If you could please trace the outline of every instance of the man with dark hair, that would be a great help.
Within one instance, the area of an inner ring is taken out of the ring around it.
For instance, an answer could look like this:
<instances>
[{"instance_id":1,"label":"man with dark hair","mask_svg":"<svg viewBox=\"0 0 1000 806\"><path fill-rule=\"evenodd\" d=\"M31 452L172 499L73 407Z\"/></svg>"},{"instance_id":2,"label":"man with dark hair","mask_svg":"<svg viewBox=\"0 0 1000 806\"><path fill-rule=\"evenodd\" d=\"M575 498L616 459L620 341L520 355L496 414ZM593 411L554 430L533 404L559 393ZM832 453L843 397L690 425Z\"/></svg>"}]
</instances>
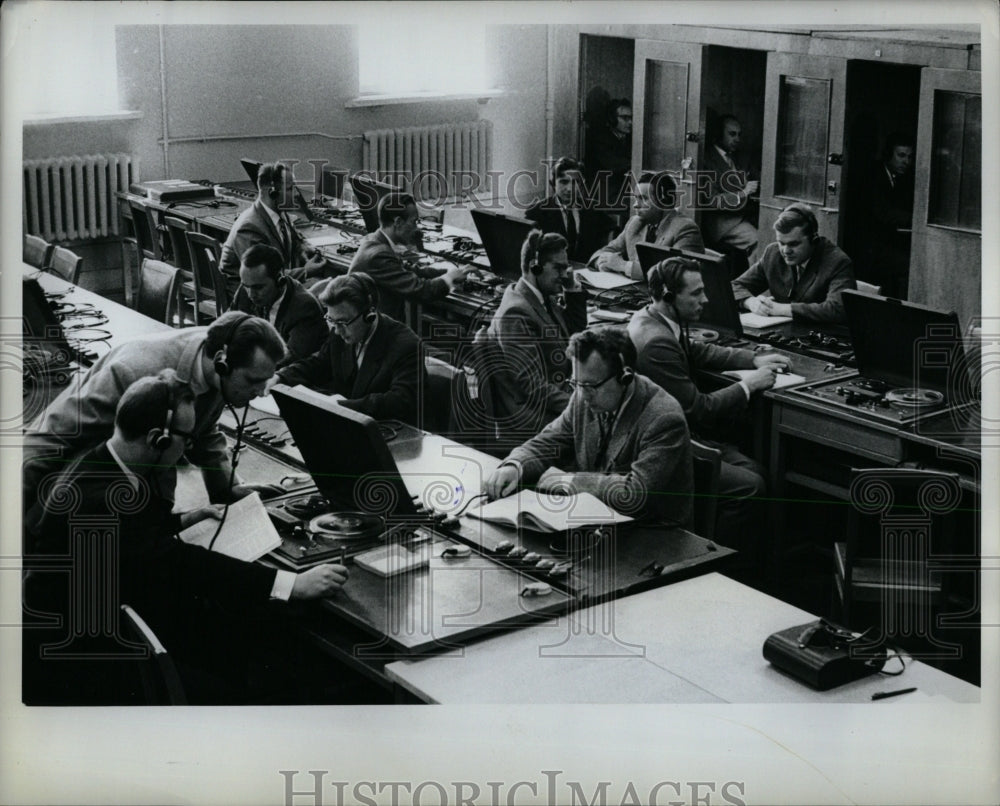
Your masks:
<instances>
[{"instance_id":1,"label":"man with dark hair","mask_svg":"<svg viewBox=\"0 0 1000 806\"><path fill-rule=\"evenodd\" d=\"M503 381L493 385L501 416L510 423L509 428L526 437L533 435L565 409L570 397L568 382L571 368L566 349L570 335L587 327L586 294L569 269L566 240L560 234L531 230L522 246L521 259L522 277L505 291L500 305L489 326L489 337L496 340L504 360ZM564 296L565 304L559 304L557 297Z\"/></svg>"},{"instance_id":2,"label":"man with dark hair","mask_svg":"<svg viewBox=\"0 0 1000 806\"><path fill-rule=\"evenodd\" d=\"M607 119L602 124L588 128L584 160L587 180L597 188L597 198L601 208L620 216L619 223L628 212L622 196L632 163L632 141L633 113L631 101L627 98L611 99L607 106Z\"/></svg>"},{"instance_id":3,"label":"man with dark hair","mask_svg":"<svg viewBox=\"0 0 1000 806\"><path fill-rule=\"evenodd\" d=\"M63 392L51 403L25 438L24 509L31 507L41 476L61 470L69 459L111 437L115 409L125 390L140 378L156 374L166 368L174 369L180 382L188 386L195 397L196 420L191 445L184 455L200 468L211 500L222 502L243 496L256 489L264 493L274 490L270 485L247 485L235 480L229 489L231 471L224 437L216 425L224 405L241 408L263 392L285 350L281 337L268 321L244 313L229 311L207 327L186 328L137 338L114 347L86 371L75 375ZM166 498L172 495L173 473L162 493Z\"/></svg>"},{"instance_id":4,"label":"man with dark hair","mask_svg":"<svg viewBox=\"0 0 1000 806\"><path fill-rule=\"evenodd\" d=\"M647 517L682 526L689 526L692 511L693 475L690 440L684 415L677 401L650 380L633 372L627 364L628 337L618 328L604 327L573 334L568 345L573 367L573 394L566 409L536 436L512 451L485 483L484 490L493 500L513 493L521 486L534 485L541 490L564 489L592 494L612 508L632 516Z\"/></svg>"},{"instance_id":5,"label":"man with dark hair","mask_svg":"<svg viewBox=\"0 0 1000 806\"><path fill-rule=\"evenodd\" d=\"M593 209L592 205L585 197L583 190L582 164L570 157L561 157L553 165L551 182L553 193L543 200L532 205L525 213L525 217L535 222L544 233L557 233L566 239L569 259L584 264L596 250L606 245L615 226L613 221L605 214Z\"/></svg>"},{"instance_id":6,"label":"man with dark hair","mask_svg":"<svg viewBox=\"0 0 1000 806\"><path fill-rule=\"evenodd\" d=\"M705 149L703 170L699 175L707 178L707 183L697 185L698 207L702 210L701 225L705 239L709 246L727 246L739 250L749 257L758 246L757 223L757 210L754 198L759 188L759 181L750 179L751 170L740 152L742 126L734 115L723 115L718 123L718 130L712 144Z\"/></svg>"},{"instance_id":7,"label":"man with dark hair","mask_svg":"<svg viewBox=\"0 0 1000 806\"><path fill-rule=\"evenodd\" d=\"M914 139L903 132L894 132L887 137L881 158L871 169L867 184L860 197L864 214L860 218L861 240L857 274L859 278L879 286L882 294L899 299L907 299L914 195L913 175Z\"/></svg>"},{"instance_id":8,"label":"man with dark hair","mask_svg":"<svg viewBox=\"0 0 1000 806\"><path fill-rule=\"evenodd\" d=\"M281 163L264 164L259 171L257 179L258 194L252 206L243 211L234 223L222 248L220 263L220 269L225 278L229 300L233 299L239 287L242 255L254 244L263 243L275 247L281 255L284 269L294 278L300 280L325 273L326 259L300 236L284 211L293 206L294 178L291 170Z\"/></svg>"},{"instance_id":9,"label":"man with dark hair","mask_svg":"<svg viewBox=\"0 0 1000 806\"><path fill-rule=\"evenodd\" d=\"M417 243L419 213L414 197L406 193L392 192L383 197L378 204L379 229L363 238L349 268L349 273L363 272L370 276L378 287L380 296L379 311L399 321L405 321L405 300L411 300L420 303L443 299L472 269L468 266L454 266L440 276L426 277L405 266L401 256Z\"/></svg>"},{"instance_id":10,"label":"man with dark hair","mask_svg":"<svg viewBox=\"0 0 1000 806\"><path fill-rule=\"evenodd\" d=\"M327 330L323 317L323 310L315 296L303 287L301 283L286 274L281 254L275 247L265 244L253 244L243 255L240 270L241 283L233 302L233 309L259 316L274 325L285 342L288 353L279 365L310 355L321 347L327 336Z\"/></svg>"},{"instance_id":11,"label":"man with dark hair","mask_svg":"<svg viewBox=\"0 0 1000 806\"><path fill-rule=\"evenodd\" d=\"M841 249L818 233L818 224L814 213L808 206L796 203L788 206L780 213L774 224L777 241L766 247L758 261L732 283L735 298L743 309L765 316L790 316L794 319L826 323L838 323L844 320L841 291L856 288L851 260Z\"/></svg>"},{"instance_id":12,"label":"man with dark hair","mask_svg":"<svg viewBox=\"0 0 1000 806\"><path fill-rule=\"evenodd\" d=\"M320 300L327 308L326 320L331 327L327 340L317 352L283 367L274 380L290 385L302 384L330 392L341 405L377 419L395 419L416 423L419 380L423 370L417 336L409 327L378 311L378 290L371 278L363 272L354 272L348 275L332 278L320 294Z\"/></svg>"},{"instance_id":13,"label":"man with dark hair","mask_svg":"<svg viewBox=\"0 0 1000 806\"><path fill-rule=\"evenodd\" d=\"M721 450L722 460L717 521L719 541L736 548L749 548L748 533L757 529L762 519L754 517L754 501L765 494L764 468L738 451L737 446L718 440L740 428L752 394L773 387L776 370L789 364L787 358L773 353L755 353L751 350L722 347L688 339L687 326L699 320L707 298L699 264L683 258L671 258L654 265L647 275L651 304L634 314L628 326L628 334L637 352L636 369L674 397L684 410L692 437ZM693 379L697 371L719 371L731 369L754 369L743 380L708 393L700 391Z\"/></svg>"},{"instance_id":14,"label":"man with dark hair","mask_svg":"<svg viewBox=\"0 0 1000 806\"><path fill-rule=\"evenodd\" d=\"M704 252L704 244L700 232L694 221L681 215L676 209L676 183L668 173L662 172L657 174L645 173L639 179L634 200L636 214L629 220L621 234L592 256L589 263L602 271L613 271L637 281L643 279L641 266L635 251L635 244L644 242L663 247L672 247L689 251Z\"/></svg>"},{"instance_id":15,"label":"man with dark hair","mask_svg":"<svg viewBox=\"0 0 1000 806\"><path fill-rule=\"evenodd\" d=\"M27 515L25 602L33 611L62 614L62 627L88 620L102 606L108 610L100 616L106 630L104 653L127 648L115 642L120 603L128 603L149 624L184 672L190 666L202 668L207 656L215 655L228 670L242 643L230 635L230 626L212 631L212 612L203 603L214 602L237 607L247 635L259 640L259 622L247 609L274 600L322 598L336 591L348 577L346 567L326 564L297 575L240 560L175 539L174 534L203 519L219 519L221 507L204 507L190 512L172 513L173 501L162 494L160 477L172 471L194 438L197 421L195 395L169 368L154 376L141 377L127 388L118 401L111 438L86 451L44 485L45 494ZM58 645L59 634L39 627L25 630L26 699L87 703L101 685L76 673L82 668L73 662L73 647L64 646L64 656L46 660L38 650L44 645ZM72 559L72 584L64 572L46 572L45 560L57 557ZM98 663L89 665L101 678L112 664ZM91 655L102 646L91 635ZM94 570L98 557L103 573Z\"/></svg>"}]
</instances>

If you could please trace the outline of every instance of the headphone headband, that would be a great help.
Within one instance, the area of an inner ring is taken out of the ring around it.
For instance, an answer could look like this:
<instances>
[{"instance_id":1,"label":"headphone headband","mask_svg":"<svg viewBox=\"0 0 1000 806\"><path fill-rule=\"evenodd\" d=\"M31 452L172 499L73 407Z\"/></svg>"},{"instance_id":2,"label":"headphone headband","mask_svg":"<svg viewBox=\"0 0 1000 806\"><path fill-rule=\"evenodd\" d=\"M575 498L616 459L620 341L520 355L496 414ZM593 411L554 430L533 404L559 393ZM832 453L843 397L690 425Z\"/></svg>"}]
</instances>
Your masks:
<instances>
[{"instance_id":1,"label":"headphone headband","mask_svg":"<svg viewBox=\"0 0 1000 806\"><path fill-rule=\"evenodd\" d=\"M217 374L223 378L231 374L232 370L228 363L228 348L237 331L242 324L253 317L250 313L242 313L238 316L233 318L232 323L227 326L222 343L213 357L213 366Z\"/></svg>"}]
</instances>

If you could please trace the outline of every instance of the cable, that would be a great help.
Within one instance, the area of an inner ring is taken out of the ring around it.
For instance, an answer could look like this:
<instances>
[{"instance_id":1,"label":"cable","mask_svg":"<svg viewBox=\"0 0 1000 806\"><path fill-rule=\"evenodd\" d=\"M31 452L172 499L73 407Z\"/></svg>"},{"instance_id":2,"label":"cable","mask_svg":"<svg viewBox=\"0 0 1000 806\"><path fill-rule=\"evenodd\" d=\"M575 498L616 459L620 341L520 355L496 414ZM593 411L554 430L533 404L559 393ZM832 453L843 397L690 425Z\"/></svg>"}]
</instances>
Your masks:
<instances>
[{"instance_id":1,"label":"cable","mask_svg":"<svg viewBox=\"0 0 1000 806\"><path fill-rule=\"evenodd\" d=\"M208 545L208 551L212 550L224 524L231 504L232 490L239 458L239 452L249 407L245 405L242 419L238 424L235 443L233 447L231 462L231 471L226 490L228 494L223 513L218 526ZM231 404L226 404L235 421L238 418L235 409Z\"/></svg>"}]
</instances>

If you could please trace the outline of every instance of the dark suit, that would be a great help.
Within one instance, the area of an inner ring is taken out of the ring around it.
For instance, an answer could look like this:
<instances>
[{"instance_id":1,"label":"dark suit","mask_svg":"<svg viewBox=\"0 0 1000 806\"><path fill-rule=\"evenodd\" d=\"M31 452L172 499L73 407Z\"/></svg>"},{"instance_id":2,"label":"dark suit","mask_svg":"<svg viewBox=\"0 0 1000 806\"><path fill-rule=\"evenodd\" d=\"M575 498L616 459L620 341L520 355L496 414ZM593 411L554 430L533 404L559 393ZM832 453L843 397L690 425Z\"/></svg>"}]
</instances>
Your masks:
<instances>
[{"instance_id":1,"label":"dark suit","mask_svg":"<svg viewBox=\"0 0 1000 806\"><path fill-rule=\"evenodd\" d=\"M365 236L362 240L349 268L349 273L358 271L367 273L377 284L380 295L379 311L400 322L405 321L405 300L421 303L442 299L448 295L449 289L445 281L439 278L428 279L420 276L405 267L402 261L382 231L378 230Z\"/></svg>"},{"instance_id":2,"label":"dark suit","mask_svg":"<svg viewBox=\"0 0 1000 806\"><path fill-rule=\"evenodd\" d=\"M623 199L619 202L632 161L632 134L619 137L607 124L588 129L584 163L585 177L589 183L600 182L602 175L608 177L607 192L603 192L603 184L598 184L597 201L601 209L626 214L627 204Z\"/></svg>"},{"instance_id":3,"label":"dark suit","mask_svg":"<svg viewBox=\"0 0 1000 806\"><path fill-rule=\"evenodd\" d=\"M811 257L796 283L791 269L781 256L777 242L767 245L760 259L732 283L735 299L739 301L768 291L777 303L791 303L793 319L832 323L844 322L844 315L841 297L842 290L856 288L851 259L837 246L823 236L817 236Z\"/></svg>"},{"instance_id":4,"label":"dark suit","mask_svg":"<svg viewBox=\"0 0 1000 806\"><path fill-rule=\"evenodd\" d=\"M594 266L601 253L610 253L632 262L631 280L644 280L639 261L633 257L635 243L651 243L656 246L669 247L700 253L704 252L704 243L699 229L694 221L673 210L665 212L656 226L655 237L651 240L647 239L648 227L642 224L638 216L633 216L627 223L624 229L616 238L593 254L588 263Z\"/></svg>"},{"instance_id":5,"label":"dark suit","mask_svg":"<svg viewBox=\"0 0 1000 806\"><path fill-rule=\"evenodd\" d=\"M306 258L303 250L305 242L285 214L281 214L285 221L289 237L287 245L283 240L279 230L272 221L259 198L236 219L222 248L220 263L220 269L225 279L229 298L233 299L240 285L239 271L243 255L250 246L261 243L275 247L283 254L285 270L295 269L305 264Z\"/></svg>"},{"instance_id":6,"label":"dark suit","mask_svg":"<svg viewBox=\"0 0 1000 806\"><path fill-rule=\"evenodd\" d=\"M708 246L729 244L750 254L758 244L756 203L743 196L737 197L736 192L744 187L751 173L747 164L737 155L731 168L714 145L705 148L703 169L698 175L707 177L708 181L701 180L697 186L697 207L702 210L701 228Z\"/></svg>"},{"instance_id":7,"label":"dark suit","mask_svg":"<svg viewBox=\"0 0 1000 806\"><path fill-rule=\"evenodd\" d=\"M353 409L379 420L398 419L414 424L417 416L417 395L423 370L417 337L409 327L380 313L376 329L368 344L360 368L356 363L354 346L346 343L335 331L331 331L327 340L317 352L284 367L278 373L278 378L287 385L302 384L345 396L342 406Z\"/></svg>"},{"instance_id":8,"label":"dark suit","mask_svg":"<svg viewBox=\"0 0 1000 806\"><path fill-rule=\"evenodd\" d=\"M310 355L321 347L328 335L329 330L324 319L324 310L318 299L297 281L285 276L274 324L286 345L286 356L279 366ZM241 284L232 305L235 310L262 316L268 319L268 313L257 310L245 288Z\"/></svg>"},{"instance_id":9,"label":"dark suit","mask_svg":"<svg viewBox=\"0 0 1000 806\"><path fill-rule=\"evenodd\" d=\"M910 230L912 223L914 188L912 174L896 178L891 181L884 165L881 161L870 168L869 178L861 197L864 213L860 219L861 235L857 271L858 278L880 286L884 295L903 299L907 298L911 239L911 234L900 230Z\"/></svg>"},{"instance_id":10,"label":"dark suit","mask_svg":"<svg viewBox=\"0 0 1000 806\"><path fill-rule=\"evenodd\" d=\"M585 263L595 251L607 244L615 224L608 216L594 209L584 207L578 210L579 223L577 227L576 237L569 243L568 254L570 260ZM525 212L525 217L537 223L542 232L560 234L570 240L563 211L554 197L550 196L544 200L533 205Z\"/></svg>"},{"instance_id":11,"label":"dark suit","mask_svg":"<svg viewBox=\"0 0 1000 806\"><path fill-rule=\"evenodd\" d=\"M586 328L586 312L585 291L567 292L565 308L554 302L549 312L525 278L521 278L517 283L507 288L489 327L489 334L500 346L505 362L505 382L493 384L501 418L517 418L512 425L525 438L533 435L563 411L570 398L570 391L566 382L572 369L566 350L570 334Z\"/></svg>"}]
</instances>

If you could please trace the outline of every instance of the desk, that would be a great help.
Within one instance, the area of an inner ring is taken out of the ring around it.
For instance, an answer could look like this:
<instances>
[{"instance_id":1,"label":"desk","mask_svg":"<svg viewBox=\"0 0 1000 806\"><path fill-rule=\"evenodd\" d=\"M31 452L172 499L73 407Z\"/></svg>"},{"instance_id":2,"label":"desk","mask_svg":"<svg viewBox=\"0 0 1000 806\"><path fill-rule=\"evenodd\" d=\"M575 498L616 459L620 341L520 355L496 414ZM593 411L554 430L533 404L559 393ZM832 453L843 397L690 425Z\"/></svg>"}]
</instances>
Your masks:
<instances>
[{"instance_id":1,"label":"desk","mask_svg":"<svg viewBox=\"0 0 1000 806\"><path fill-rule=\"evenodd\" d=\"M873 708L893 707L919 701L980 702L980 689L917 661L909 661L905 673L897 678L874 676L824 692L814 691L771 666L761 654L765 638L779 630L816 620L813 615L714 573L566 615L515 633L493 637L441 656L388 663L385 674L397 685L424 701L447 704L658 703L869 703L872 692L917 686L915 693L870 704Z\"/></svg>"}]
</instances>

